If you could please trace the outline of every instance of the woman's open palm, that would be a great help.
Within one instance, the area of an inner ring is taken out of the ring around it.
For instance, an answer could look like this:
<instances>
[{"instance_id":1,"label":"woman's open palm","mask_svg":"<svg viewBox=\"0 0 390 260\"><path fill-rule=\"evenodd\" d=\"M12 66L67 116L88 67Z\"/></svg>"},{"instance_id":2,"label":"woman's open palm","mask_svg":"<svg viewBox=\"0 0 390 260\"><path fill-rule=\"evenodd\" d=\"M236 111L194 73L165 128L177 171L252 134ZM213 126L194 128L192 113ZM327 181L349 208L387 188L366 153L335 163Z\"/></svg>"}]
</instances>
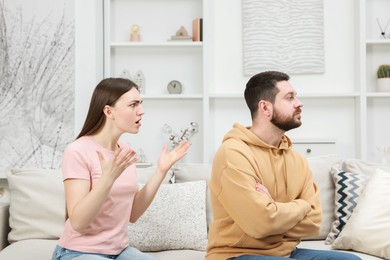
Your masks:
<instances>
[{"instance_id":1,"label":"woman's open palm","mask_svg":"<svg viewBox=\"0 0 390 260\"><path fill-rule=\"evenodd\" d=\"M169 152L167 152L167 145L164 145L158 161L158 166L163 172L167 172L172 166L173 164L182 158L186 155L188 150L191 145L192 144L188 141L184 141L180 142L178 146L177 146Z\"/></svg>"},{"instance_id":2,"label":"woman's open palm","mask_svg":"<svg viewBox=\"0 0 390 260\"><path fill-rule=\"evenodd\" d=\"M132 164L136 162L137 160L136 154L134 150L127 148L118 148L114 153L112 157L106 160L101 152L97 151L100 163L102 170L102 175L107 174L116 179L122 174L124 170Z\"/></svg>"}]
</instances>

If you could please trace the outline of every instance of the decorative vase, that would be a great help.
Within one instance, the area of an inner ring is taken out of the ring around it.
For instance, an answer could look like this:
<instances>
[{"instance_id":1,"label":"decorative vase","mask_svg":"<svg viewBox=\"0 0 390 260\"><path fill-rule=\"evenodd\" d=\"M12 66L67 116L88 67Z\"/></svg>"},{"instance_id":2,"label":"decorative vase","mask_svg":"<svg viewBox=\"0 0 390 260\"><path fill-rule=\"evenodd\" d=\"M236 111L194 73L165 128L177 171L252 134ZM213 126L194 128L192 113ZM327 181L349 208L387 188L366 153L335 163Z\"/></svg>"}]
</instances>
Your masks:
<instances>
[{"instance_id":1,"label":"decorative vase","mask_svg":"<svg viewBox=\"0 0 390 260\"><path fill-rule=\"evenodd\" d=\"M390 78L379 78L377 81L377 91L380 92L390 92Z\"/></svg>"}]
</instances>

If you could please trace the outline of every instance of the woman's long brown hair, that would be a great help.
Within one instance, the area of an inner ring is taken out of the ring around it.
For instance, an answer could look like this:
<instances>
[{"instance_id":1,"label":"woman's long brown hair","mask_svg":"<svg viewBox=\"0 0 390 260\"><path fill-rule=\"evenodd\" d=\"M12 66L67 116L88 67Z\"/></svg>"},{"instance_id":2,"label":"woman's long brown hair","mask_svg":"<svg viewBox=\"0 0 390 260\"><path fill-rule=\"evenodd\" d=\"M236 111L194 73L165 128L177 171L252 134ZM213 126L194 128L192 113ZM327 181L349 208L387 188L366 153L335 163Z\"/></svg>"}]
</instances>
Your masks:
<instances>
[{"instance_id":1,"label":"woman's long brown hair","mask_svg":"<svg viewBox=\"0 0 390 260\"><path fill-rule=\"evenodd\" d=\"M136 88L138 91L138 86L130 80L122 78L106 78L101 81L96 87L92 95L90 104L88 112L82 129L78 135L76 139L86 135L90 135L95 133L100 130L103 126L105 122L106 118L103 112L105 105L114 106L118 99L125 93L129 91L133 88Z\"/></svg>"}]
</instances>

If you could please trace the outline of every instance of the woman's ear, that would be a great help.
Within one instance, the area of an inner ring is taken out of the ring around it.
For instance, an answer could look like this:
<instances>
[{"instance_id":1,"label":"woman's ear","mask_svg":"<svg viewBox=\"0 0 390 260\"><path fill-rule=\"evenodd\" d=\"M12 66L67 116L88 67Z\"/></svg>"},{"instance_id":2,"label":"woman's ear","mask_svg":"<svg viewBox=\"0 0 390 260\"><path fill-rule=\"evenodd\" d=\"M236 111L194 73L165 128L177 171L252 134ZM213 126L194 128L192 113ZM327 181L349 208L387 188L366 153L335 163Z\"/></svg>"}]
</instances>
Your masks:
<instances>
[{"instance_id":1,"label":"woman's ear","mask_svg":"<svg viewBox=\"0 0 390 260\"><path fill-rule=\"evenodd\" d=\"M105 114L107 118L111 118L114 119L114 117L110 106L106 105L103 109L103 113Z\"/></svg>"}]
</instances>

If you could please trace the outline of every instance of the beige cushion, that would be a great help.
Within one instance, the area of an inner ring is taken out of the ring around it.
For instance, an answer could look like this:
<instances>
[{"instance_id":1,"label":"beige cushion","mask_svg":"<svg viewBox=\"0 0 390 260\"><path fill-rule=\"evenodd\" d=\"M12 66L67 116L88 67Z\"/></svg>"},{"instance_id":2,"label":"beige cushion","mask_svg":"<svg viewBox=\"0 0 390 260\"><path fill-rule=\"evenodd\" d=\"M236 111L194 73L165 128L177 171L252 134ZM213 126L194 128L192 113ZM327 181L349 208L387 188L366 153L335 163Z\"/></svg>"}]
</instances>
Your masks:
<instances>
[{"instance_id":1,"label":"beige cushion","mask_svg":"<svg viewBox=\"0 0 390 260\"><path fill-rule=\"evenodd\" d=\"M205 258L205 253L204 251L186 250L168 250L170 251L153 252L149 252L147 253L155 257L159 260L204 260Z\"/></svg>"},{"instance_id":2,"label":"beige cushion","mask_svg":"<svg viewBox=\"0 0 390 260\"><path fill-rule=\"evenodd\" d=\"M390 165L386 164L376 163L366 161L358 159L345 159L347 160L343 160L342 166L342 170L348 172L360 172L370 176L375 173L376 169L379 168L385 171L386 171L390 172Z\"/></svg>"},{"instance_id":3,"label":"beige cushion","mask_svg":"<svg viewBox=\"0 0 390 260\"><path fill-rule=\"evenodd\" d=\"M335 154L329 154L331 155L326 155L307 158L309 166L312 172L314 180L318 187L319 187L322 210L322 223L319 236L312 236L304 239L325 239L330 229L332 223L334 219L334 184L330 172L332 165L341 162L341 157Z\"/></svg>"},{"instance_id":4,"label":"beige cushion","mask_svg":"<svg viewBox=\"0 0 390 260\"><path fill-rule=\"evenodd\" d=\"M138 182L141 184L146 184L155 172L156 170L156 166L152 166L150 167L140 168L136 168L137 175L138 179ZM169 183L170 179L172 179L173 175L173 174L172 170L169 170L166 175L166 176L163 181L163 183Z\"/></svg>"},{"instance_id":5,"label":"beige cushion","mask_svg":"<svg viewBox=\"0 0 390 260\"><path fill-rule=\"evenodd\" d=\"M331 248L338 249L351 249L356 251L363 252L381 257L386 259L390 259L390 242L389 238L390 230L390 209L389 205L390 191L390 173L379 169L377 169L368 182L365 189L361 195L358 203L347 223L339 235L333 243Z\"/></svg>"},{"instance_id":6,"label":"beige cushion","mask_svg":"<svg viewBox=\"0 0 390 260\"><path fill-rule=\"evenodd\" d=\"M175 176L176 182L180 183L181 182L195 181L202 180L209 180L211 176L212 165L210 164L197 164L188 163L184 164L177 164L173 169Z\"/></svg>"},{"instance_id":7,"label":"beige cushion","mask_svg":"<svg viewBox=\"0 0 390 260\"><path fill-rule=\"evenodd\" d=\"M174 174L176 183L180 183L192 181L206 180L207 184L211 176L212 166L211 164L192 164L186 163L188 164L177 164L173 169ZM207 188L206 199L207 197L206 203L206 207L207 221L208 225L211 221L213 216L212 211L210 197L210 192Z\"/></svg>"},{"instance_id":8,"label":"beige cushion","mask_svg":"<svg viewBox=\"0 0 390 260\"><path fill-rule=\"evenodd\" d=\"M62 232L66 214L64 190L62 179L62 175L60 170L37 169L12 169L7 174L10 192L10 217L9 222L11 229L8 238L10 243L22 240L42 238L51 239L58 239Z\"/></svg>"},{"instance_id":9,"label":"beige cushion","mask_svg":"<svg viewBox=\"0 0 390 260\"><path fill-rule=\"evenodd\" d=\"M182 249L205 250L207 245L206 200L206 181L191 182L171 184L162 184L159 189L153 201L145 213L140 217L136 223L128 225L129 245L137 248L143 251L156 251Z\"/></svg>"}]
</instances>

